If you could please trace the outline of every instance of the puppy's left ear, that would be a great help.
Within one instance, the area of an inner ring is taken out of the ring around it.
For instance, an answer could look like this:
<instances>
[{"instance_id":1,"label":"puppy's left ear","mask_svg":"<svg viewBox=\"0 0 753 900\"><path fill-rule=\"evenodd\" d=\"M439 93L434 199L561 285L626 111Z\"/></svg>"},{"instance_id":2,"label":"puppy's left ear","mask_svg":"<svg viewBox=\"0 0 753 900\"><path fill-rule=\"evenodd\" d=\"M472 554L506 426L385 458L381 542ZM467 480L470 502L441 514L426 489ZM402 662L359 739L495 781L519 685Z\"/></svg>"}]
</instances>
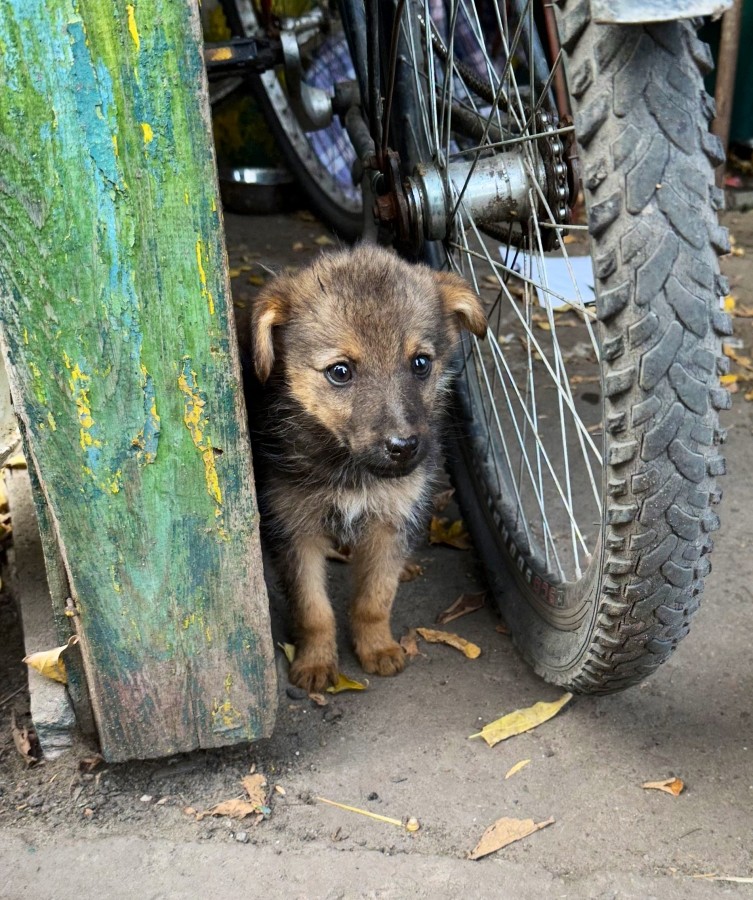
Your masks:
<instances>
[{"instance_id":1,"label":"puppy's left ear","mask_svg":"<svg viewBox=\"0 0 753 900\"><path fill-rule=\"evenodd\" d=\"M287 276L279 276L262 289L252 302L252 333L254 366L258 379L263 383L268 379L273 367L275 356L274 350L273 329L286 323L289 315L288 280Z\"/></svg>"},{"instance_id":2,"label":"puppy's left ear","mask_svg":"<svg viewBox=\"0 0 753 900\"><path fill-rule=\"evenodd\" d=\"M484 337L487 326L487 320L479 298L462 278L452 272L441 272L435 274L443 307L447 316L456 315L461 326L479 337Z\"/></svg>"}]
</instances>

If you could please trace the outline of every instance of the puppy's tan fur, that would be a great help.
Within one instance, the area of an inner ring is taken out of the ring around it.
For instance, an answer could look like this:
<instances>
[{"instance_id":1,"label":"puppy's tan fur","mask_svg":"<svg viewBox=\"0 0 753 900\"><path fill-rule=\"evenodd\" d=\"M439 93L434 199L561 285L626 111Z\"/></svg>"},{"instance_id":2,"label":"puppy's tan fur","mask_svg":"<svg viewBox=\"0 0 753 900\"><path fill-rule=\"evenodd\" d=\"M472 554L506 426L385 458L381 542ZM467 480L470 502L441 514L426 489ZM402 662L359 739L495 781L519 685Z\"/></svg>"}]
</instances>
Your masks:
<instances>
[{"instance_id":1,"label":"puppy's tan fur","mask_svg":"<svg viewBox=\"0 0 753 900\"><path fill-rule=\"evenodd\" d=\"M255 299L252 318L255 369L263 390L256 419L255 446L262 510L277 546L292 605L298 646L290 681L310 691L320 690L337 676L335 621L326 586L326 555L333 543L353 546L355 587L349 613L355 651L366 672L392 676L403 669L403 653L390 631L390 612L410 540L427 505L431 477L437 466L442 411L461 327L483 336L487 322L478 299L460 277L408 264L386 250L365 244L353 250L323 256L300 274L276 278ZM346 385L333 385L327 377L328 367L345 362L353 375ZM415 441L413 456L396 456L395 441ZM417 358L432 360L428 376L416 373Z\"/></svg>"}]
</instances>

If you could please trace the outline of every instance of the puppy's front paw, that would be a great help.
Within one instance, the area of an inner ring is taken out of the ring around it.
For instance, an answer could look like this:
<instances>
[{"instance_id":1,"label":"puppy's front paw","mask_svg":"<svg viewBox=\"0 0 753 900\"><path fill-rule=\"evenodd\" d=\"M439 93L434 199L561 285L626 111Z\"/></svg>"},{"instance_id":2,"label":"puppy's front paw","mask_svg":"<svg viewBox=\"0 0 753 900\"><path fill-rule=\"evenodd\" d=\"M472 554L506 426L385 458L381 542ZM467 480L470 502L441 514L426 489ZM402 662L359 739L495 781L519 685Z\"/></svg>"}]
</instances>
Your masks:
<instances>
[{"instance_id":1,"label":"puppy's front paw","mask_svg":"<svg viewBox=\"0 0 753 900\"><path fill-rule=\"evenodd\" d=\"M336 658L325 658L321 656L309 654L302 654L294 659L289 671L289 679L292 684L305 690L309 693L316 693L320 692L330 685L334 685L338 678L338 667Z\"/></svg>"},{"instance_id":2,"label":"puppy's front paw","mask_svg":"<svg viewBox=\"0 0 753 900\"><path fill-rule=\"evenodd\" d=\"M365 672L384 676L392 676L401 672L405 665L405 655L400 645L393 641L380 647L356 648L356 653Z\"/></svg>"}]
</instances>

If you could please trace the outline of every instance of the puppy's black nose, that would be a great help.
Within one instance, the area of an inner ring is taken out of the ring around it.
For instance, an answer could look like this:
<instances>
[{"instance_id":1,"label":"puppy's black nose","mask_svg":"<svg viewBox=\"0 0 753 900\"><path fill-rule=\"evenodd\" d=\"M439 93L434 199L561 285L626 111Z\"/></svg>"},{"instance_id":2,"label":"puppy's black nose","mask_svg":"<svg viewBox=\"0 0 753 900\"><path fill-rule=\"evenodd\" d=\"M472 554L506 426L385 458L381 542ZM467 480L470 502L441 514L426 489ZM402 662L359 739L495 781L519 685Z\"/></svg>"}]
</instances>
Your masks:
<instances>
[{"instance_id":1,"label":"puppy's black nose","mask_svg":"<svg viewBox=\"0 0 753 900\"><path fill-rule=\"evenodd\" d=\"M406 462L414 458L418 450L419 440L415 434L405 438L395 436L387 438L385 444L388 455L396 462Z\"/></svg>"}]
</instances>

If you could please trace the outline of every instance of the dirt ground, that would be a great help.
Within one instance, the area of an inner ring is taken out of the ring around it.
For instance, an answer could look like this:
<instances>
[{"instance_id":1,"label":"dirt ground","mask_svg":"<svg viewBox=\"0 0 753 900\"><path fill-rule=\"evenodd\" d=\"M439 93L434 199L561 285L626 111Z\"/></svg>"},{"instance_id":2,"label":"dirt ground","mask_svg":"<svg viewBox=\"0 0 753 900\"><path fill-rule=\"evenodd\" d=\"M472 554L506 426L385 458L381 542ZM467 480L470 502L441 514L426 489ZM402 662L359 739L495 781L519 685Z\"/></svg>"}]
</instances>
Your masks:
<instances>
[{"instance_id":1,"label":"dirt ground","mask_svg":"<svg viewBox=\"0 0 753 900\"><path fill-rule=\"evenodd\" d=\"M398 679L372 679L367 691L339 694L324 709L288 690L283 657L279 657L280 707L274 737L253 745L151 762L103 766L86 775L78 763L93 751L83 744L61 759L26 768L10 737L10 712L21 715L29 705L23 691L0 706L0 898L215 898L270 896L333 898L472 897L689 897L744 896L751 885L701 879L695 876L753 877L753 670L750 623L753 576L753 405L740 389L726 417L728 469L722 519L703 605L691 633L668 664L643 685L611 697L579 698L546 725L491 748L467 737L502 714L560 694L528 671L505 635L494 630L500 619L490 606L452 623L450 628L483 648L476 661L444 646L426 645ZM313 221L295 215L262 219L226 217L237 310L242 321L264 264L274 267L300 263L320 251L324 229ZM400 589L394 615L394 631L428 625L460 594L484 588L473 553L425 545L416 554L426 573ZM241 794L240 780L254 766L285 792L272 792L269 815L257 824L186 814ZM464 859L485 828L500 816L556 820L552 826L480 862ZM728 257L722 262L740 306L753 307L753 213L732 213L724 219L745 255ZM24 684L22 652L13 603L5 593L0 598L0 702ZM320 803L318 796L394 818L415 816L422 825L417 833ZM688 787L679 797L641 789L641 783L677 775ZM284 601L274 586L271 593L275 641L289 637ZM332 593L337 602L347 595L348 568L332 562ZM340 645L343 672L362 677L342 630ZM753 319L736 319L737 331L749 353L753 342ZM531 763L507 780L504 774L524 758Z\"/></svg>"}]
</instances>

